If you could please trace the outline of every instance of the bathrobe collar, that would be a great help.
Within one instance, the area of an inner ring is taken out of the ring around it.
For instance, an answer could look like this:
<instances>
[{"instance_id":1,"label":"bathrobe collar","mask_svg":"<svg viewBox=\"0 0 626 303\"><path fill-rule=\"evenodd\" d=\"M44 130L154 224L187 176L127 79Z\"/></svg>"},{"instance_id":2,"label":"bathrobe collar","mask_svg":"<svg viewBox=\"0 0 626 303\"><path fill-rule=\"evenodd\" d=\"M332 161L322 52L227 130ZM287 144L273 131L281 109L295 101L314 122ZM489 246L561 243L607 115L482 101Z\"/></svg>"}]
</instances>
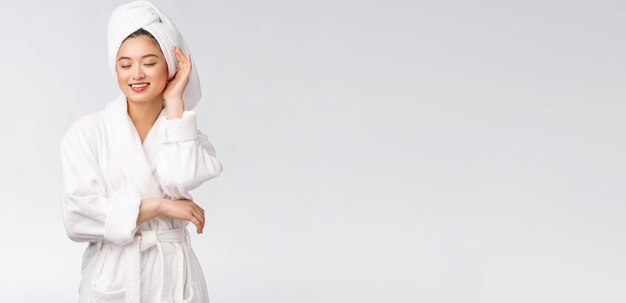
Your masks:
<instances>
[{"instance_id":1,"label":"bathrobe collar","mask_svg":"<svg viewBox=\"0 0 626 303\"><path fill-rule=\"evenodd\" d=\"M143 198L156 197L162 197L162 192L147 158L140 138L134 125L127 112L127 101L126 97L123 93L108 104L105 109L105 113L110 142L112 149L119 161L120 167L130 184L129 190L133 191ZM148 143L148 140L157 140L157 125L159 118L152 127L144 144ZM161 118L167 112L164 108L159 115Z\"/></svg>"}]
</instances>

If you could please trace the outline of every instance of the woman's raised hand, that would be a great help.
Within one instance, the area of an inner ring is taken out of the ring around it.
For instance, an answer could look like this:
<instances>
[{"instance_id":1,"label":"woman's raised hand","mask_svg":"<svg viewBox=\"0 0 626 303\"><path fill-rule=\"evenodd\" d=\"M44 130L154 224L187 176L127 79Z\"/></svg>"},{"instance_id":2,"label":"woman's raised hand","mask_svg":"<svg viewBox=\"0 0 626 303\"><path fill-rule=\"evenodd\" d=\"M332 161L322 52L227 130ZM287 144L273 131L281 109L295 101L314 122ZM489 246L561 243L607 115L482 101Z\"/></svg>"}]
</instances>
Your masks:
<instances>
[{"instance_id":1,"label":"woman's raised hand","mask_svg":"<svg viewBox=\"0 0 626 303\"><path fill-rule=\"evenodd\" d=\"M177 200L171 199L162 199L160 207L160 213L166 216L191 221L197 228L197 233L201 234L203 230L205 222L204 211L203 209L191 200L181 199Z\"/></svg>"},{"instance_id":2,"label":"woman's raised hand","mask_svg":"<svg viewBox=\"0 0 626 303\"><path fill-rule=\"evenodd\" d=\"M180 102L182 106L182 102L183 93L188 83L192 68L192 63L190 54L185 55L180 49L175 46L172 46L177 60L177 71L175 75L167 84L163 92L163 97L166 102L169 106L171 102L172 103L176 103ZM172 106L175 104L171 104Z\"/></svg>"}]
</instances>

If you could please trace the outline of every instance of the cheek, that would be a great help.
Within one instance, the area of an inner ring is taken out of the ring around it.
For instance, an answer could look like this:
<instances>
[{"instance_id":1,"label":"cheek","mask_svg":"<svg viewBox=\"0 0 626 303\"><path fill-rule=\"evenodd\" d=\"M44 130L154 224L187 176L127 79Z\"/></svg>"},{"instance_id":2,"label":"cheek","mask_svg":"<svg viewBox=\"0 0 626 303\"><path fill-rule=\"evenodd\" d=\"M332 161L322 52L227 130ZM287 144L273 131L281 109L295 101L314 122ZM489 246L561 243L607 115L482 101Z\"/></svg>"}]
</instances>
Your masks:
<instances>
[{"instance_id":1,"label":"cheek","mask_svg":"<svg viewBox=\"0 0 626 303\"><path fill-rule=\"evenodd\" d=\"M167 64L162 64L159 69L159 73L164 80L165 81L169 80L168 79L168 71Z\"/></svg>"},{"instance_id":2,"label":"cheek","mask_svg":"<svg viewBox=\"0 0 626 303\"><path fill-rule=\"evenodd\" d=\"M127 82L128 78L127 72L126 74L124 71L120 71L118 70L116 74L117 74L117 80L120 85L124 84L124 86Z\"/></svg>"},{"instance_id":3,"label":"cheek","mask_svg":"<svg viewBox=\"0 0 626 303\"><path fill-rule=\"evenodd\" d=\"M160 69L158 70L154 70L154 71L151 76L151 78L155 81L153 82L157 82L160 84L165 85L166 81L167 83L168 75L167 70L164 70Z\"/></svg>"}]
</instances>

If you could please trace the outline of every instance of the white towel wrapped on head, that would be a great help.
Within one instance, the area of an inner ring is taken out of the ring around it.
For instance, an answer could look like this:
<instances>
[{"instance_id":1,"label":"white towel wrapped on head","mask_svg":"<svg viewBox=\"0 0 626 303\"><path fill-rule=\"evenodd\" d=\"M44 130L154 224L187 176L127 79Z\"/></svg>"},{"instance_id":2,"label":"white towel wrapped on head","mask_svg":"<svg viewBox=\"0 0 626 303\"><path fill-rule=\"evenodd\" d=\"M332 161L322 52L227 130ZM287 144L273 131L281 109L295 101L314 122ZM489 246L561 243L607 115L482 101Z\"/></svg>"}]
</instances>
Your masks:
<instances>
[{"instance_id":1,"label":"white towel wrapped on head","mask_svg":"<svg viewBox=\"0 0 626 303\"><path fill-rule=\"evenodd\" d=\"M168 67L168 80L175 76L177 69L177 60L174 52L172 46L177 46L185 55L189 53L189 49L180 33L171 18L152 3L144 0L139 0L122 5L116 8L112 13L109 19L108 28L108 54L110 67L114 75L116 75L116 59L118 51L124 39L137 30L142 28L149 32L155 37L158 42L166 60ZM185 110L189 110L195 107L199 103L201 96L201 91L199 79L195 65L193 65L188 84L183 94L183 97Z\"/></svg>"}]
</instances>

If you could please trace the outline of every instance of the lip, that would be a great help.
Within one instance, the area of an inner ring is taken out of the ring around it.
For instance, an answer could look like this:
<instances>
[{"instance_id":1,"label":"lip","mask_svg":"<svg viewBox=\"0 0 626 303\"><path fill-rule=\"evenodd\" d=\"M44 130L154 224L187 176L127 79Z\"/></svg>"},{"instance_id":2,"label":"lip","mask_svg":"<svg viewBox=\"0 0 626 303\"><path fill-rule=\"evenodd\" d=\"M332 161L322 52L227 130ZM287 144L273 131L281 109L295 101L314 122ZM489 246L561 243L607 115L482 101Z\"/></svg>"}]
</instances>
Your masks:
<instances>
[{"instance_id":1,"label":"lip","mask_svg":"<svg viewBox=\"0 0 626 303\"><path fill-rule=\"evenodd\" d=\"M138 83L134 83L129 85L132 91L136 92L140 92L144 91L149 87L150 83L142 82ZM146 86L144 87L138 88L134 88L132 85L135 84L146 84Z\"/></svg>"}]
</instances>

